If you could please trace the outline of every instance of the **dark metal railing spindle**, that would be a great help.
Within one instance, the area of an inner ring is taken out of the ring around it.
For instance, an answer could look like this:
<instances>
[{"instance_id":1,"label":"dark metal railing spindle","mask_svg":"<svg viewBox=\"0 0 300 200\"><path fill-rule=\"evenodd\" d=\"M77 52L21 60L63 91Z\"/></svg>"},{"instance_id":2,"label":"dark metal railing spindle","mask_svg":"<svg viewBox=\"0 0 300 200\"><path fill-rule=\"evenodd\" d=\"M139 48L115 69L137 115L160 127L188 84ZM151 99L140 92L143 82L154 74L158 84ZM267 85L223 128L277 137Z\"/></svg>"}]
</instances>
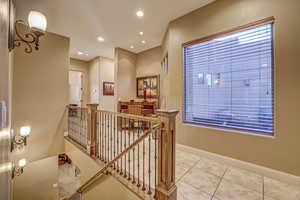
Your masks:
<instances>
[{"instance_id":1,"label":"dark metal railing spindle","mask_svg":"<svg viewBox=\"0 0 300 200\"><path fill-rule=\"evenodd\" d=\"M129 142L128 145L132 144L131 143L131 138L132 128L132 124L130 119L128 119L128 138ZM131 165L130 166L131 162L131 151L129 151L128 154L128 181L132 180L131 179L130 171Z\"/></svg>"},{"instance_id":2,"label":"dark metal railing spindle","mask_svg":"<svg viewBox=\"0 0 300 200\"><path fill-rule=\"evenodd\" d=\"M148 181L149 181L148 183L148 188L149 186L148 191L148 193L146 194L150 195L152 194L151 189L151 133L148 137L149 146L148 149L149 147L148 151L149 155L148 156Z\"/></svg>"}]
</instances>

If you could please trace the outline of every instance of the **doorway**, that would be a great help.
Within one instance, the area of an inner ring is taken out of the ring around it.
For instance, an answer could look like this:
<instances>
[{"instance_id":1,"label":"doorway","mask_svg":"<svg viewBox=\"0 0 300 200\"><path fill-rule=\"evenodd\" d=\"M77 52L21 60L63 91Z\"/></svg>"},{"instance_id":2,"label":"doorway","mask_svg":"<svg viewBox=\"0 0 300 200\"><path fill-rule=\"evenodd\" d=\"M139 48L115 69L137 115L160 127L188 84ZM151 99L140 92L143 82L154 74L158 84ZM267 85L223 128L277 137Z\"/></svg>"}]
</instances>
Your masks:
<instances>
[{"instance_id":1,"label":"doorway","mask_svg":"<svg viewBox=\"0 0 300 200\"><path fill-rule=\"evenodd\" d=\"M77 71L69 71L69 104L76 105L81 107L83 102L83 72Z\"/></svg>"}]
</instances>

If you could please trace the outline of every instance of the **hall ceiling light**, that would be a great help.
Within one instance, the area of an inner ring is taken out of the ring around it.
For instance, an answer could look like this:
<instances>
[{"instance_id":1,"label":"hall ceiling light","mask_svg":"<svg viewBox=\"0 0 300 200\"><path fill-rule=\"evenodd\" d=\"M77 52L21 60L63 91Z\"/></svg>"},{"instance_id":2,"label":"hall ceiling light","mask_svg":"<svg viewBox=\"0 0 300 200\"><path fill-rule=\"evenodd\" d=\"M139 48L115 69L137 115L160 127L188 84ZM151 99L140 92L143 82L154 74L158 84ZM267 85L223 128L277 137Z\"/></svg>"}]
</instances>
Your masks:
<instances>
[{"instance_id":1,"label":"hall ceiling light","mask_svg":"<svg viewBox=\"0 0 300 200\"><path fill-rule=\"evenodd\" d=\"M144 44L147 42L144 40L142 41L140 42Z\"/></svg>"},{"instance_id":2,"label":"hall ceiling light","mask_svg":"<svg viewBox=\"0 0 300 200\"><path fill-rule=\"evenodd\" d=\"M141 31L141 32L138 33L141 35L145 34Z\"/></svg>"},{"instance_id":3,"label":"hall ceiling light","mask_svg":"<svg viewBox=\"0 0 300 200\"><path fill-rule=\"evenodd\" d=\"M83 55L83 52L78 51L78 55Z\"/></svg>"},{"instance_id":4,"label":"hall ceiling light","mask_svg":"<svg viewBox=\"0 0 300 200\"><path fill-rule=\"evenodd\" d=\"M144 12L142 11L137 11L136 14L138 17L143 17L144 16Z\"/></svg>"},{"instance_id":5,"label":"hall ceiling light","mask_svg":"<svg viewBox=\"0 0 300 200\"><path fill-rule=\"evenodd\" d=\"M104 40L104 38L100 37L98 37L97 40L101 42L105 41Z\"/></svg>"}]
</instances>

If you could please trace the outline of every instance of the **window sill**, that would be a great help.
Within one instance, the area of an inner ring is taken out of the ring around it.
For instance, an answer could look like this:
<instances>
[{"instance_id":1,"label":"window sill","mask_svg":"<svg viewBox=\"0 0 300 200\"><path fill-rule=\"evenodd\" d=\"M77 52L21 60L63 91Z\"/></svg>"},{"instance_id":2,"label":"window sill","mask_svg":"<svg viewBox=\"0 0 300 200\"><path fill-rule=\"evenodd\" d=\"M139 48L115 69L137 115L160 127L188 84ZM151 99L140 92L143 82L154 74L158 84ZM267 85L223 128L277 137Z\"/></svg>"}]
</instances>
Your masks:
<instances>
[{"instance_id":1,"label":"window sill","mask_svg":"<svg viewBox=\"0 0 300 200\"><path fill-rule=\"evenodd\" d=\"M275 134L273 132L273 135L265 133L266 134L259 132L253 131L241 130L228 128L222 127L218 127L212 126L201 124L195 123L184 121L181 124L184 126L191 126L201 128L211 129L220 131L230 133L235 133L248 135L253 136L261 137L265 138L274 139L276 138Z\"/></svg>"}]
</instances>

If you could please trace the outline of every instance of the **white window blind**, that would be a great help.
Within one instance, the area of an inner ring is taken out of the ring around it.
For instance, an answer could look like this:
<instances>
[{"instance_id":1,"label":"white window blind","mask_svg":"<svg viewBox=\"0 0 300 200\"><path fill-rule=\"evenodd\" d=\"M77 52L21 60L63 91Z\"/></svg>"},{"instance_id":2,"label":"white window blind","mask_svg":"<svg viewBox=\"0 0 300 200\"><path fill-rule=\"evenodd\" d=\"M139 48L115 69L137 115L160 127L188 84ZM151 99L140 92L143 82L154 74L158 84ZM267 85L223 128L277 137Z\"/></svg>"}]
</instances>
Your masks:
<instances>
[{"instance_id":1,"label":"white window blind","mask_svg":"<svg viewBox=\"0 0 300 200\"><path fill-rule=\"evenodd\" d=\"M185 90L185 105L184 120L187 122L197 123L210 126L214 126L258 132L269 134L273 134L273 23L268 23L221 36L215 38L207 41L189 45L184 47Z\"/></svg>"}]
</instances>

